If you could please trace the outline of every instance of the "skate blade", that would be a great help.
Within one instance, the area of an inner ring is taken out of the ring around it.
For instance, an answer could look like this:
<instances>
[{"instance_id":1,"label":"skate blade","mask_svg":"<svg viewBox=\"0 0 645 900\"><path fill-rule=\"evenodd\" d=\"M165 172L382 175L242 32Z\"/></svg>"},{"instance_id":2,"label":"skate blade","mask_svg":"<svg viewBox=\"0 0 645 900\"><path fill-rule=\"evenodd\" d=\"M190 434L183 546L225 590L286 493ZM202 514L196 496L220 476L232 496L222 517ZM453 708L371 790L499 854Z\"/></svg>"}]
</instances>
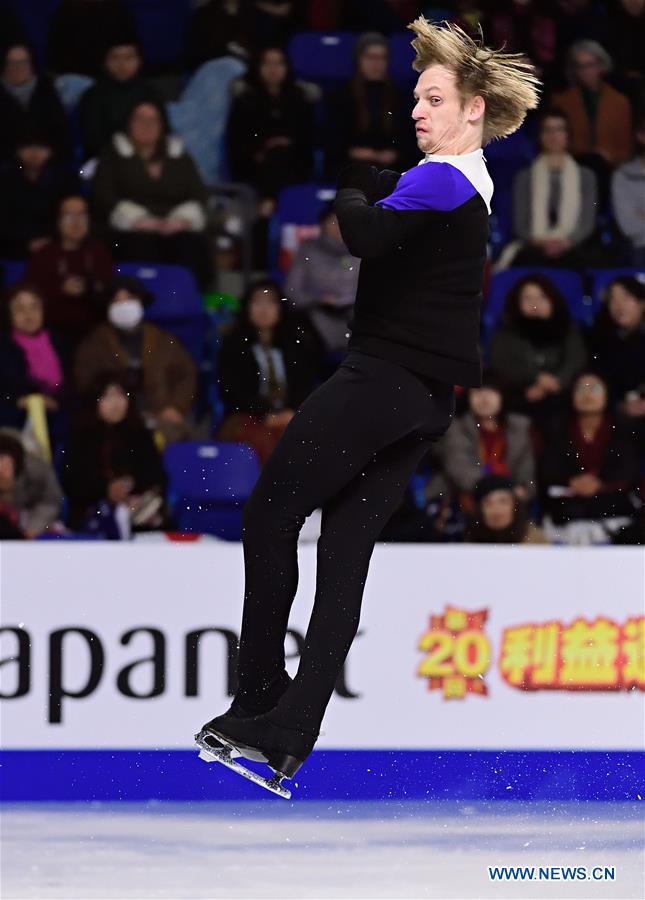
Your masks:
<instances>
[{"instance_id":1,"label":"skate blade","mask_svg":"<svg viewBox=\"0 0 645 900\"><path fill-rule=\"evenodd\" d=\"M233 749L229 746L223 746L218 749L199 740L200 735L196 735L197 743L200 749L199 758L209 762L219 762L245 778L273 793L286 799L291 799L291 792L281 784L282 777L276 773L272 778L265 778L240 764L232 758Z\"/></svg>"}]
</instances>

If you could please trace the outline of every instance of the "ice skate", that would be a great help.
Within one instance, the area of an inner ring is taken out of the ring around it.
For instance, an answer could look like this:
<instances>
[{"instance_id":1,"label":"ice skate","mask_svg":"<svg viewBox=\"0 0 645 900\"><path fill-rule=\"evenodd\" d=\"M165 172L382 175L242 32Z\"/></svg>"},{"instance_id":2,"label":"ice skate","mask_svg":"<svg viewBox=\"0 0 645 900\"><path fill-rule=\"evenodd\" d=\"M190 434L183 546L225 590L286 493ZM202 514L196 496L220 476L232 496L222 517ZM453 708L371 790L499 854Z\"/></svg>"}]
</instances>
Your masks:
<instances>
[{"instance_id":1,"label":"ice skate","mask_svg":"<svg viewBox=\"0 0 645 900\"><path fill-rule=\"evenodd\" d=\"M207 762L219 762L249 780L286 799L291 799L291 792L281 784L283 777L280 773L276 773L271 777L264 777L235 761L236 757L242 755L241 751L235 746L224 741L223 737L215 738L210 734L202 729L195 737L196 742L200 749L199 757Z\"/></svg>"},{"instance_id":2,"label":"ice skate","mask_svg":"<svg viewBox=\"0 0 645 900\"><path fill-rule=\"evenodd\" d=\"M225 723L209 724L194 738L205 755L199 754L205 759L210 758L223 763L249 779L285 797L290 797L290 792L280 786L284 778L293 778L311 752L318 736L300 730L285 728L273 723L267 713L249 718L231 718ZM272 779L266 779L232 761L237 755L266 763L275 773Z\"/></svg>"},{"instance_id":3,"label":"ice skate","mask_svg":"<svg viewBox=\"0 0 645 900\"><path fill-rule=\"evenodd\" d=\"M213 746L216 739L216 733L218 729L225 728L230 721L252 717L270 711L277 703L292 682L292 680L285 670L277 676L261 694L254 698L240 696L239 692L226 712L210 720L203 725L199 734L210 734L213 739ZM245 754L248 758L260 761L266 761L266 757L263 753L249 749L251 755Z\"/></svg>"}]
</instances>

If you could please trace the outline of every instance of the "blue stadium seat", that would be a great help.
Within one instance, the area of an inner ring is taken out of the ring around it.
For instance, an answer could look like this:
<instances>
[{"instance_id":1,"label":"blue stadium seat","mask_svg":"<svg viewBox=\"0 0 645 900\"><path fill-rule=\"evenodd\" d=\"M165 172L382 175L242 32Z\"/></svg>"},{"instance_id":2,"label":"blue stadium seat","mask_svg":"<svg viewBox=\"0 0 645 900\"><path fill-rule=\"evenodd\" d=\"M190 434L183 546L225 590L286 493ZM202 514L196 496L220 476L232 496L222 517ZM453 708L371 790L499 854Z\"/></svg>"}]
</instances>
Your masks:
<instances>
[{"instance_id":1,"label":"blue stadium seat","mask_svg":"<svg viewBox=\"0 0 645 900\"><path fill-rule=\"evenodd\" d=\"M255 450L248 445L229 442L195 442L174 443L167 445L164 452L164 464L169 478L168 499L180 531L214 534L227 540L240 540L242 533L242 508L250 495L260 474L260 464Z\"/></svg>"},{"instance_id":2,"label":"blue stadium seat","mask_svg":"<svg viewBox=\"0 0 645 900\"><path fill-rule=\"evenodd\" d=\"M357 35L351 32L302 32L292 36L288 45L288 53L297 77L312 80L324 86L329 86L349 78L353 69L353 50Z\"/></svg>"},{"instance_id":3,"label":"blue stadium seat","mask_svg":"<svg viewBox=\"0 0 645 900\"><path fill-rule=\"evenodd\" d=\"M2 259L0 262L0 270L3 280L3 286L7 287L21 280L24 276L26 268L26 261L22 260L10 260Z\"/></svg>"},{"instance_id":4,"label":"blue stadium seat","mask_svg":"<svg viewBox=\"0 0 645 900\"><path fill-rule=\"evenodd\" d=\"M125 0L125 5L129 7L136 21L138 33L142 42L145 61L153 65L163 65L180 59L184 51L184 42L191 11L191 0Z\"/></svg>"},{"instance_id":5,"label":"blue stadium seat","mask_svg":"<svg viewBox=\"0 0 645 900\"><path fill-rule=\"evenodd\" d=\"M514 267L492 275L489 294L482 315L482 324L485 341L488 342L502 313L508 292L519 279L527 275L539 273L545 275L551 279L567 301L572 316L576 321L589 325L594 318L590 298L584 295L582 278L578 273L572 270L550 267Z\"/></svg>"},{"instance_id":6,"label":"blue stadium seat","mask_svg":"<svg viewBox=\"0 0 645 900\"><path fill-rule=\"evenodd\" d=\"M269 259L271 268L284 272L289 268L294 253L299 245L304 239L314 236L318 233L318 217L323 207L334 198L336 191L335 186L324 186L312 182L291 186L280 191L276 210L270 223L269 236Z\"/></svg>"},{"instance_id":7,"label":"blue stadium seat","mask_svg":"<svg viewBox=\"0 0 645 900\"><path fill-rule=\"evenodd\" d=\"M60 0L21 0L10 0L9 5L24 30L26 37L34 49L40 68L44 67L45 61L45 54L50 17L59 5Z\"/></svg>"},{"instance_id":8,"label":"blue stadium seat","mask_svg":"<svg viewBox=\"0 0 645 900\"><path fill-rule=\"evenodd\" d=\"M603 293L611 281L620 276L634 276L645 283L645 268L641 267L618 267L620 268L591 269L587 270L587 274L591 277L591 294L594 310L598 310L604 301Z\"/></svg>"},{"instance_id":9,"label":"blue stadium seat","mask_svg":"<svg viewBox=\"0 0 645 900\"><path fill-rule=\"evenodd\" d=\"M176 335L186 347L198 364L201 360L204 340L207 324L207 318L203 308L201 295L191 271L185 267L174 265L139 262L121 262L116 267L118 273L135 277L141 280L155 296L155 301L146 311L146 318Z\"/></svg>"},{"instance_id":10,"label":"blue stadium seat","mask_svg":"<svg viewBox=\"0 0 645 900\"><path fill-rule=\"evenodd\" d=\"M420 74L412 69L412 63L416 55L410 41L415 37L411 31L392 34L389 39L390 55L389 73L393 80L403 88L414 85ZM409 100L413 102L411 94Z\"/></svg>"},{"instance_id":11,"label":"blue stadium seat","mask_svg":"<svg viewBox=\"0 0 645 900\"><path fill-rule=\"evenodd\" d=\"M513 184L515 176L519 170L530 164L536 154L535 144L528 136L523 126L518 131L506 138L492 142L484 148L484 156L489 172L494 184L494 191L492 200L493 220L491 224L491 241L494 259L512 236L513 202Z\"/></svg>"}]
</instances>

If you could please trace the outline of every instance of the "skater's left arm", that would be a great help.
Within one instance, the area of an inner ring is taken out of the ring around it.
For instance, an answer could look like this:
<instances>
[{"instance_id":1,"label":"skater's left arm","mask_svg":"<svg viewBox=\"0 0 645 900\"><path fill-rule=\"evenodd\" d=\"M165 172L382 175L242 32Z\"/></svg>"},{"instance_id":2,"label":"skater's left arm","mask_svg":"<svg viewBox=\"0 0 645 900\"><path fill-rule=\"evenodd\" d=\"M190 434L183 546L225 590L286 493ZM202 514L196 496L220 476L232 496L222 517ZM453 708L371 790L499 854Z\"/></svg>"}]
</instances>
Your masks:
<instances>
[{"instance_id":1,"label":"skater's left arm","mask_svg":"<svg viewBox=\"0 0 645 900\"><path fill-rule=\"evenodd\" d=\"M341 174L335 206L342 236L351 254L364 259L376 258L402 246L431 223L432 213L452 211L472 197L477 191L460 171L445 163L425 163L410 170L401 176L390 194L373 202L377 195L379 174L373 166L348 166Z\"/></svg>"}]
</instances>

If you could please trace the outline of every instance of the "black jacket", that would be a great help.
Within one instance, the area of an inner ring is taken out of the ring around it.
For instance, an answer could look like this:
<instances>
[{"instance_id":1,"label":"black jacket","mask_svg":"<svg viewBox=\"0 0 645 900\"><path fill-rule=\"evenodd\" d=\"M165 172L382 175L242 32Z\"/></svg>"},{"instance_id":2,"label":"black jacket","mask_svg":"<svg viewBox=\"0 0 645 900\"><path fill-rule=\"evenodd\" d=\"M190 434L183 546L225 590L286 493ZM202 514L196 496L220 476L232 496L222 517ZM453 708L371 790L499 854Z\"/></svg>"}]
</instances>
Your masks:
<instances>
[{"instance_id":1,"label":"black jacket","mask_svg":"<svg viewBox=\"0 0 645 900\"><path fill-rule=\"evenodd\" d=\"M609 434L598 476L604 488L594 496L550 497L548 491L549 486L567 486L570 479L582 473L582 468L571 429L573 420L569 417L557 417L545 434L544 448L538 467L539 481L544 497L544 510L549 513L555 523L560 524L575 520L592 520L606 517L631 515L635 511L628 494L638 479L639 465L637 451L623 420L619 417L607 416Z\"/></svg>"},{"instance_id":2,"label":"black jacket","mask_svg":"<svg viewBox=\"0 0 645 900\"><path fill-rule=\"evenodd\" d=\"M59 157L70 158L72 148L70 131L63 107L52 83L46 77L40 76L28 104L24 108L0 83L0 121L3 125L0 129L0 159L5 160L12 158L16 139L26 131L36 131L45 135L50 140Z\"/></svg>"},{"instance_id":3,"label":"black jacket","mask_svg":"<svg viewBox=\"0 0 645 900\"><path fill-rule=\"evenodd\" d=\"M371 206L369 201L378 189L376 170L370 166L371 180L355 165L341 178L335 206L341 233L350 253L361 260L354 314L348 325L352 332L348 346L387 359L444 382L476 387L482 383L479 343L481 290L487 251L489 206L492 187L480 150L460 157L432 158L401 175L393 192Z\"/></svg>"},{"instance_id":4,"label":"black jacket","mask_svg":"<svg viewBox=\"0 0 645 900\"><path fill-rule=\"evenodd\" d=\"M260 370L252 349L252 340L246 340L242 331L235 331L224 338L218 355L217 374L226 416L239 412L246 412L260 417L271 411L268 403L260 394ZM320 366L322 353L322 345L317 336L303 330L294 331L293 335L281 341L279 347L283 352L287 384L286 408L296 409L315 387Z\"/></svg>"},{"instance_id":5,"label":"black jacket","mask_svg":"<svg viewBox=\"0 0 645 900\"><path fill-rule=\"evenodd\" d=\"M78 192L78 182L68 169L54 160L50 160L36 182L27 179L17 163L13 161L0 167L0 255L12 259L22 259L29 255L28 245L31 240L49 235L53 232L57 205L65 194Z\"/></svg>"},{"instance_id":6,"label":"black jacket","mask_svg":"<svg viewBox=\"0 0 645 900\"><path fill-rule=\"evenodd\" d=\"M70 502L70 522L73 527L78 525L87 511L106 497L109 482L117 477L130 476L134 479L134 493L141 493L148 489L158 487L164 492L167 480L160 455L156 447L151 433L143 426L135 426L125 422L112 426L102 422L96 422L84 427L80 426L72 430L60 478Z\"/></svg>"}]
</instances>

